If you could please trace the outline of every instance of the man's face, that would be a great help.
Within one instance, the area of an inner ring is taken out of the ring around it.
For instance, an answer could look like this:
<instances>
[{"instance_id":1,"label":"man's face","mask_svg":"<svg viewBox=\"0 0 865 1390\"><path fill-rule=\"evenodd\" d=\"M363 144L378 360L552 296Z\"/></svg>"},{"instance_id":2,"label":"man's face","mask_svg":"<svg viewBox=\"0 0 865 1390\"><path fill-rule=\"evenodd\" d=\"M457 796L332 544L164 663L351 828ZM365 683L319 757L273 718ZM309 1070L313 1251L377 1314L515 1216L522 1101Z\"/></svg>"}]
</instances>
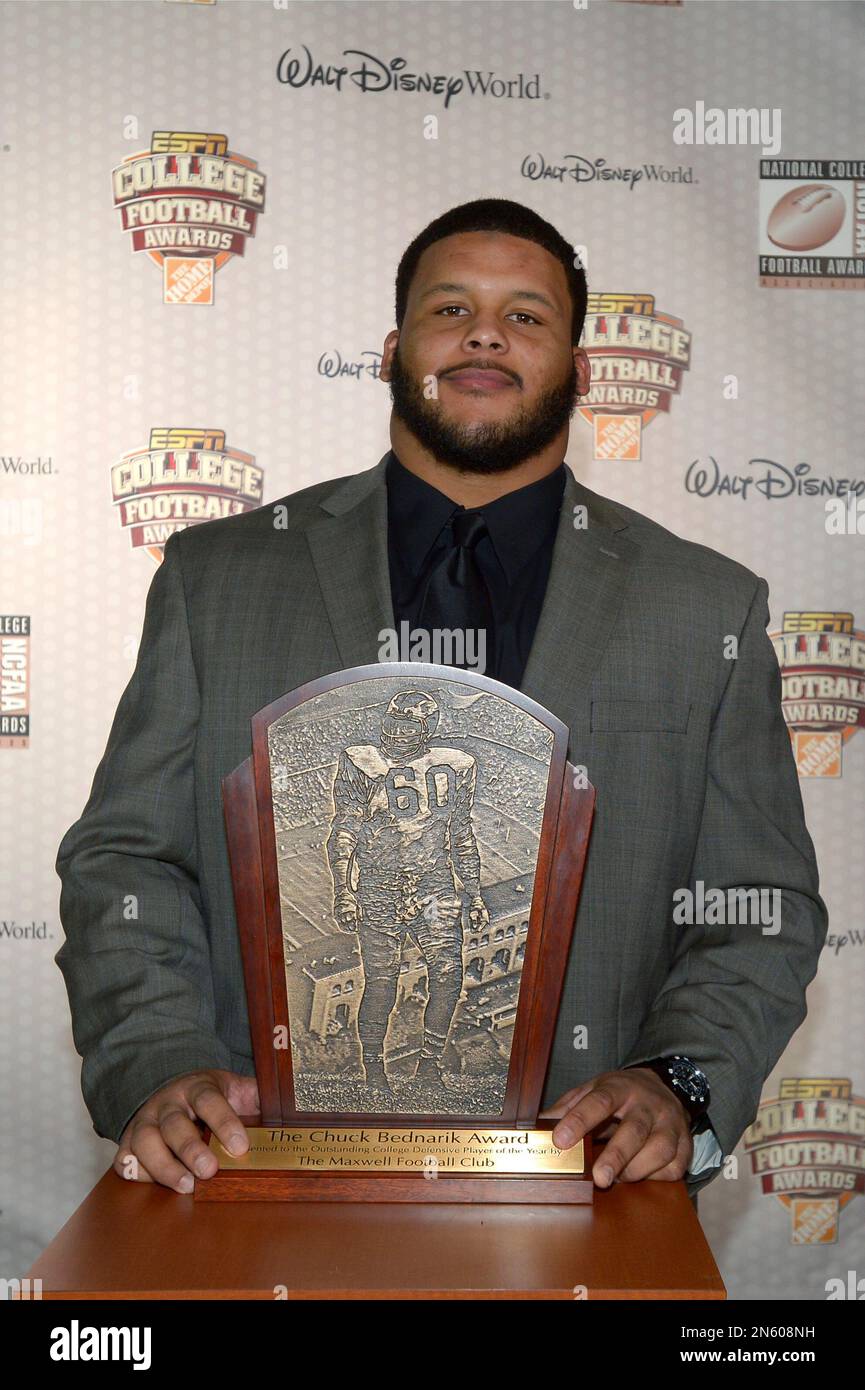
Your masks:
<instances>
[{"instance_id":1,"label":"man's face","mask_svg":"<svg viewBox=\"0 0 865 1390\"><path fill-rule=\"evenodd\" d=\"M567 425L580 393L587 391L591 368L585 353L571 345L572 305L565 270L555 257L533 242L502 233L458 233L433 244L422 255L411 284L402 329L387 336L381 374L390 384L394 413L434 458L461 471L489 474L506 472L546 448Z\"/></svg>"}]
</instances>

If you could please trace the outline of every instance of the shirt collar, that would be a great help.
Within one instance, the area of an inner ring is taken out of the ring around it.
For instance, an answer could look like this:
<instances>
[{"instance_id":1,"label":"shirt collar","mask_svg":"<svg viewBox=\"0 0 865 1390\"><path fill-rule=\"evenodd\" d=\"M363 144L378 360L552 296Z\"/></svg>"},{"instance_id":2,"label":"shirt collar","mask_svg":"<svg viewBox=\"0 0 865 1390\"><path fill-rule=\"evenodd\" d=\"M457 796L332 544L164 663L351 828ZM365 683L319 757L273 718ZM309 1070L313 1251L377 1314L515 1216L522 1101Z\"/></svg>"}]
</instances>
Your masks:
<instances>
[{"instance_id":1,"label":"shirt collar","mask_svg":"<svg viewBox=\"0 0 865 1390\"><path fill-rule=\"evenodd\" d=\"M565 483L565 466L563 461L559 467L544 477L506 494L476 510L480 512L487 526L496 555L510 583L556 527ZM439 490L405 467L391 449L386 466L389 525L396 525L397 533L408 532L414 539L412 550L406 561L415 574L419 573L430 550L452 515L462 508Z\"/></svg>"}]
</instances>

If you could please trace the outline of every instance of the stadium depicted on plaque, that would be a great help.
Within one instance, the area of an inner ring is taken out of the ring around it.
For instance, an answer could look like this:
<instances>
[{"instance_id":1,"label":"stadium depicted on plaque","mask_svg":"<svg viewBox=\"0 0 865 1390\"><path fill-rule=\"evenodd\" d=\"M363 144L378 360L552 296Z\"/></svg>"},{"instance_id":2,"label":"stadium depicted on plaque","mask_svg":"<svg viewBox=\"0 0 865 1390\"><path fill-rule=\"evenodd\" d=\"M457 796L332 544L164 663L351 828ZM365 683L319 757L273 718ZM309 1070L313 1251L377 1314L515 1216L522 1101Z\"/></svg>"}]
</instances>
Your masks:
<instances>
[{"instance_id":1,"label":"stadium depicted on plaque","mask_svg":"<svg viewBox=\"0 0 865 1390\"><path fill-rule=\"evenodd\" d=\"M553 731L523 707L461 678L425 678L418 675L376 677L330 686L269 723L267 739L294 1095L297 1112L499 1116L504 1104L554 742Z\"/></svg>"}]
</instances>

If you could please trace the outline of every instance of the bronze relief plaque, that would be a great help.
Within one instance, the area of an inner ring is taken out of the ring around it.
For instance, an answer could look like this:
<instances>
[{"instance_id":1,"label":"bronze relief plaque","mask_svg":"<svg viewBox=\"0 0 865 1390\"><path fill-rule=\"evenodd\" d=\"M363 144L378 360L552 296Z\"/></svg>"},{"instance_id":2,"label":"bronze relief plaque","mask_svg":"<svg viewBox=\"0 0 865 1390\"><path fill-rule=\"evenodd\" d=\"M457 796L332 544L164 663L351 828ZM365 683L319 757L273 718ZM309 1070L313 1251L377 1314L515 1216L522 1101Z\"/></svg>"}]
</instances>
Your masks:
<instances>
[{"instance_id":1,"label":"bronze relief plaque","mask_svg":"<svg viewBox=\"0 0 865 1390\"><path fill-rule=\"evenodd\" d=\"M556 740L553 730L529 709L490 690L490 681L418 674L372 676L323 689L277 717L266 729L289 1027L282 1044L290 1048L296 1113L502 1116L535 888L536 871Z\"/></svg>"}]
</instances>

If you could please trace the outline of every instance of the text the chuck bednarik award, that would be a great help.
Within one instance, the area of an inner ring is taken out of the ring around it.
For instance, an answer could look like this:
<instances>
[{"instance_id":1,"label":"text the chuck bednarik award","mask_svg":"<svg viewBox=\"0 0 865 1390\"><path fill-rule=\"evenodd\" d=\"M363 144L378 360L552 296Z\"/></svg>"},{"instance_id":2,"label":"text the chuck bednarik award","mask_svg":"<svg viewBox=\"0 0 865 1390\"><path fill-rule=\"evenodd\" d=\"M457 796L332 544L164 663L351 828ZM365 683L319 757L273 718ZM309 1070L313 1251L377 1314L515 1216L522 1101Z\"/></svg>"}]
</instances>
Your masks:
<instances>
[{"instance_id":1,"label":"text the chuck bednarik award","mask_svg":"<svg viewBox=\"0 0 865 1390\"><path fill-rule=\"evenodd\" d=\"M252 719L252 756L222 780L226 827L261 1114L246 1117L251 1150L235 1159L210 1135L221 1168L214 1178L194 1183L197 1199L591 1202L592 1186L584 1144L558 1151L538 1117L579 898L595 794L567 760L568 730L553 714L506 684L447 666L395 663L352 668L306 684L257 712Z\"/></svg>"}]
</instances>

